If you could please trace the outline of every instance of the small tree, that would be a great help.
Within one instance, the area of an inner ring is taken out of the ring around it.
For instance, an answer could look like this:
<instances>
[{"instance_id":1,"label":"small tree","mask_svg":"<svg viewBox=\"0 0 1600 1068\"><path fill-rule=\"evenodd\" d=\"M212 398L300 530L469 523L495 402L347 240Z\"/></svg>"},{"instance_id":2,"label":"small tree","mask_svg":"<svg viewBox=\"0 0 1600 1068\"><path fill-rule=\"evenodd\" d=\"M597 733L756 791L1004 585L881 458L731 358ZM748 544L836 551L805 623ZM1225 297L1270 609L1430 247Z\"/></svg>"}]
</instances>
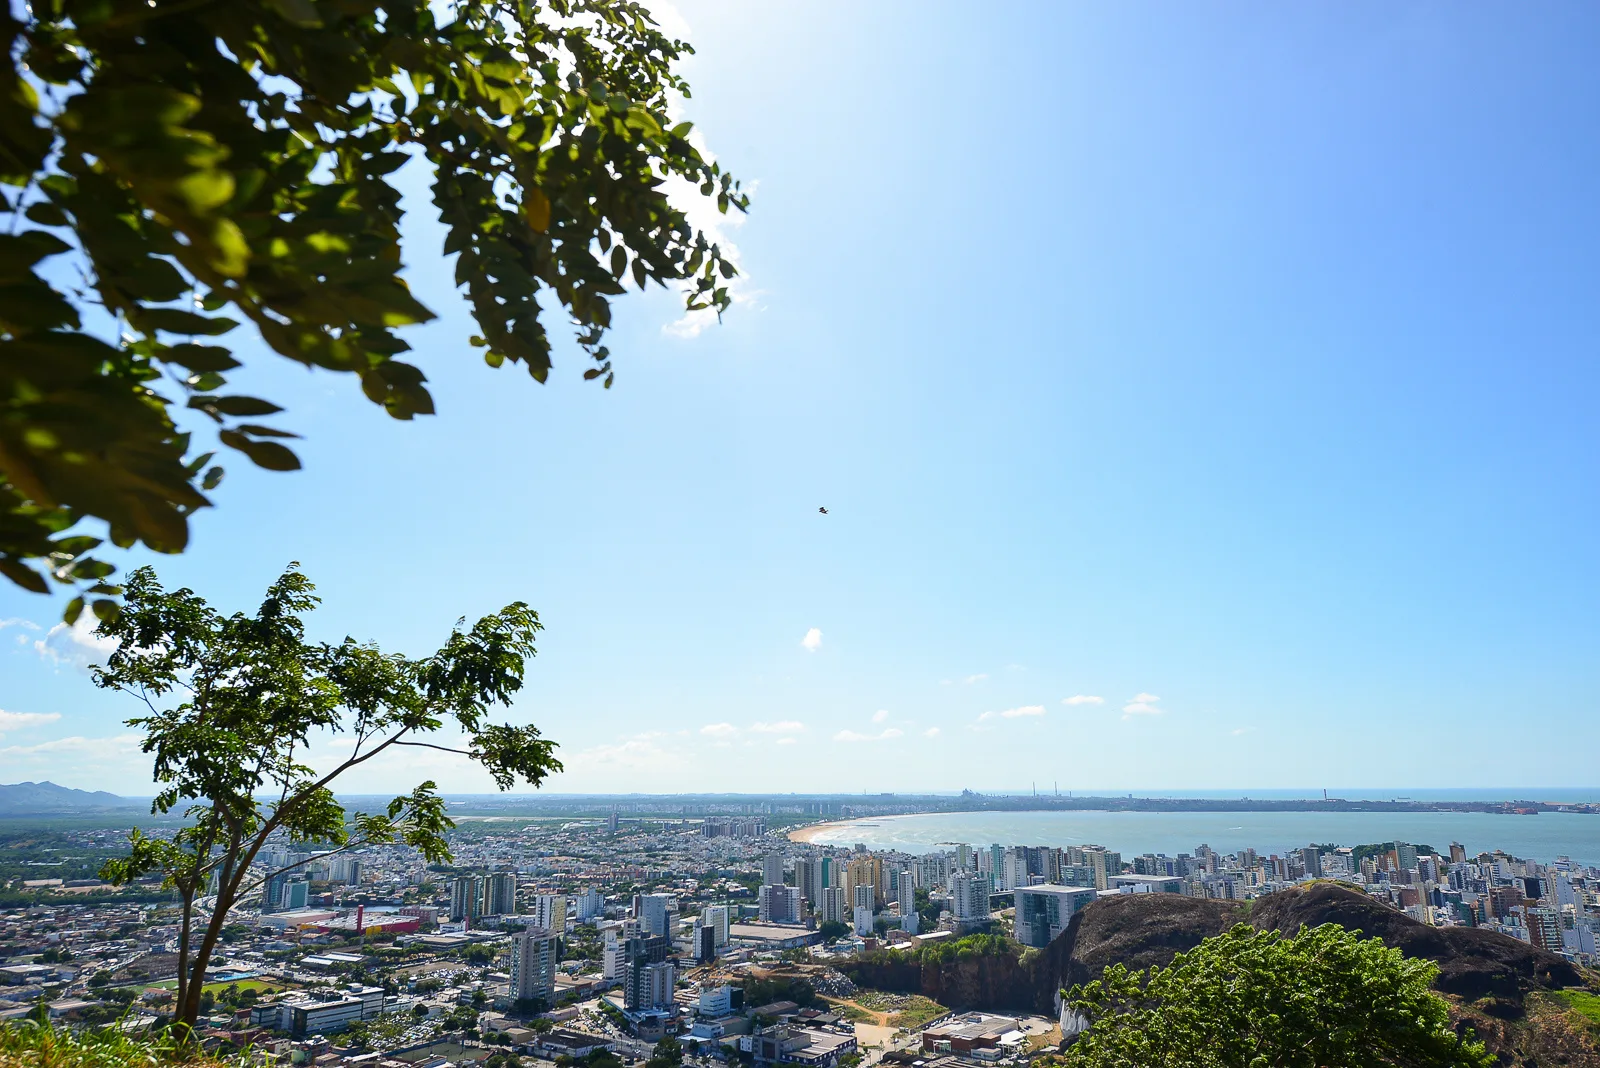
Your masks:
<instances>
[{"instance_id":1,"label":"small tree","mask_svg":"<svg viewBox=\"0 0 1600 1068\"><path fill-rule=\"evenodd\" d=\"M1461 1038L1452 1031L1446 1003L1429 990L1438 970L1430 961L1408 959L1398 950L1330 923L1289 937L1240 925L1175 958L1170 968L1131 973L1121 964L1109 966L1099 980L1065 991L1065 1000L1091 1024L1064 1056L1069 1068L1109 1068L1130 1065L1161 1065L1170 1068L1312 1068L1337 1065L1400 1066L1407 1068L1487 1068L1495 1062L1480 1043Z\"/></svg>"},{"instance_id":2,"label":"small tree","mask_svg":"<svg viewBox=\"0 0 1600 1068\"><path fill-rule=\"evenodd\" d=\"M659 1040L647 1062L647 1068L678 1068L682 1063L684 1054L680 1042L674 1037L669 1035Z\"/></svg>"},{"instance_id":3,"label":"small tree","mask_svg":"<svg viewBox=\"0 0 1600 1068\"><path fill-rule=\"evenodd\" d=\"M366 845L408 844L434 863L450 858L446 834L453 826L431 780L393 799L382 813L348 813L333 795L333 783L353 769L409 746L458 753L480 764L503 790L521 779L535 786L561 766L535 726L492 725L487 718L492 705L506 705L519 689L540 623L526 604L515 603L463 630L458 625L437 653L415 660L348 639L336 644L307 642L302 618L318 604L311 582L291 563L254 615L222 616L188 588L167 593L147 566L130 575L124 610L98 630L119 644L95 679L101 687L135 694L149 713L126 722L147 732L142 749L154 755L155 814L181 807L189 823L166 841L133 830L129 855L105 863L100 877L121 885L149 871L162 872L181 909L175 1026L190 1030L198 1019L206 969L233 907L270 880L318 859ZM317 849L306 861L271 870L257 864L262 848L276 836ZM321 773L307 762L313 740L328 742L345 733L351 749ZM420 740L443 729L452 719L468 740L463 748ZM202 909L202 894L215 898Z\"/></svg>"}]
</instances>

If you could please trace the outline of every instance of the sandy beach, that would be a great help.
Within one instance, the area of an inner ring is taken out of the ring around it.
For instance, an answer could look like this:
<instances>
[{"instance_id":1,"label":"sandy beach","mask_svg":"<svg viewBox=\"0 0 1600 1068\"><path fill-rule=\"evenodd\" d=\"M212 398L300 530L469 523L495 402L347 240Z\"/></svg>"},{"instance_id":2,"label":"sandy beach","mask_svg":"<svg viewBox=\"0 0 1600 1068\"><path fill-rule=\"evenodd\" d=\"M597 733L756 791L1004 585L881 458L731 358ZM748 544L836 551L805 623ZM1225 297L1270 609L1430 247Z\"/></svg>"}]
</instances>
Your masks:
<instances>
[{"instance_id":1,"label":"sandy beach","mask_svg":"<svg viewBox=\"0 0 1600 1068\"><path fill-rule=\"evenodd\" d=\"M802 827L788 832L787 837L790 841L801 843L810 843L820 834L830 829L854 821L846 820L825 822Z\"/></svg>"}]
</instances>

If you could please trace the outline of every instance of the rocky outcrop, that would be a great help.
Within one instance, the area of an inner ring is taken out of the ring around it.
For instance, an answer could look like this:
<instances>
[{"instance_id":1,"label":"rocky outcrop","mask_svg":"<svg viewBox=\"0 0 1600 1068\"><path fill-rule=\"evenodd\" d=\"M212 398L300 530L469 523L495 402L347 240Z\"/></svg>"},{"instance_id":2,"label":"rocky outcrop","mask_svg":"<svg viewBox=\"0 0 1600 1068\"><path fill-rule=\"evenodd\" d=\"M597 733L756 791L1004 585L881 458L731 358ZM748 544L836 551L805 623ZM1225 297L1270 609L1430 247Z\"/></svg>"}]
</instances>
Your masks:
<instances>
[{"instance_id":1,"label":"rocky outcrop","mask_svg":"<svg viewBox=\"0 0 1600 1068\"><path fill-rule=\"evenodd\" d=\"M1600 1065L1600 1049L1589 1029L1574 1021L1550 992L1586 983L1587 975L1562 958L1498 933L1478 929L1428 927L1360 893L1336 884L1318 883L1261 897L1251 904L1201 900L1166 894L1141 894L1101 898L1077 915L1068 929L1045 950L1002 949L996 939L980 951L929 954L923 961L909 953L878 953L841 968L859 986L925 995L956 1010L1052 1012L1057 991L1096 978L1114 962L1135 970L1167 965L1179 954L1238 923L1289 933L1330 923L1377 938L1411 957L1431 960L1440 967L1435 987L1452 998L1452 1012L1459 1028L1473 1030L1507 1066Z\"/></svg>"},{"instance_id":2,"label":"rocky outcrop","mask_svg":"<svg viewBox=\"0 0 1600 1068\"><path fill-rule=\"evenodd\" d=\"M1096 980L1107 965L1119 963L1133 970L1169 964L1175 955L1196 947L1203 940L1246 920L1247 911L1242 905L1231 902L1196 899L1169 894L1132 894L1100 899L1074 917L1071 926L1056 941L1065 951L1056 982L1059 987Z\"/></svg>"},{"instance_id":3,"label":"rocky outcrop","mask_svg":"<svg viewBox=\"0 0 1600 1068\"><path fill-rule=\"evenodd\" d=\"M1256 900L1249 919L1254 927L1293 933L1303 925L1311 928L1328 922L1375 937L1411 957L1433 960L1441 969L1435 988L1468 1001L1491 1000L1502 1011L1520 1015L1527 993L1537 989L1551 990L1583 984L1584 978L1577 967L1560 957L1493 931L1460 927L1437 928L1424 925L1360 893L1334 884L1313 884L1308 887L1283 891Z\"/></svg>"}]
</instances>

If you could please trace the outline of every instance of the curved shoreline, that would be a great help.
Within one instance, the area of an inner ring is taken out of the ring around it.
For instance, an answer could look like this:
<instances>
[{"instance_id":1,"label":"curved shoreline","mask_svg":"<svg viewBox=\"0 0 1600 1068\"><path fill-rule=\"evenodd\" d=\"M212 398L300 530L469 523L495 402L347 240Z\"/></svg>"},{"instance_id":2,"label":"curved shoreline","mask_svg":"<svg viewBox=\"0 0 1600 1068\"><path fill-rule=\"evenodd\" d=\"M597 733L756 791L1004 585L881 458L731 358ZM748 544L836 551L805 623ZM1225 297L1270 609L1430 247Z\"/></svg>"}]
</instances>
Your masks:
<instances>
[{"instance_id":1,"label":"curved shoreline","mask_svg":"<svg viewBox=\"0 0 1600 1068\"><path fill-rule=\"evenodd\" d=\"M842 827L867 821L874 823L904 818L903 814L883 816L862 817L840 820L832 820L806 826L789 831L786 836L790 841L803 844L812 844L819 835L833 828ZM925 814L904 814L907 815L927 815L932 813Z\"/></svg>"}]
</instances>

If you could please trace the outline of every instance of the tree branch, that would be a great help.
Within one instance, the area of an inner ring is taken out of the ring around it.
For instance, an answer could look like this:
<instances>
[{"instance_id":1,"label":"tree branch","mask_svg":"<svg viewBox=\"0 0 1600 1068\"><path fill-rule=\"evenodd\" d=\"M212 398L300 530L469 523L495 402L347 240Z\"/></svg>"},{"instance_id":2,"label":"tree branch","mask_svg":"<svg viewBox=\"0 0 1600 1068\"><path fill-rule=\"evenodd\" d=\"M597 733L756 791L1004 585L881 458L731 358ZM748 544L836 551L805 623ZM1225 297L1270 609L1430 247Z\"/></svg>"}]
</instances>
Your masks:
<instances>
[{"instance_id":1,"label":"tree branch","mask_svg":"<svg viewBox=\"0 0 1600 1068\"><path fill-rule=\"evenodd\" d=\"M396 745L410 747L420 747L433 749L449 753L466 756L470 758L474 755L472 752L439 745L431 743L419 742L396 742L391 743Z\"/></svg>"}]
</instances>

